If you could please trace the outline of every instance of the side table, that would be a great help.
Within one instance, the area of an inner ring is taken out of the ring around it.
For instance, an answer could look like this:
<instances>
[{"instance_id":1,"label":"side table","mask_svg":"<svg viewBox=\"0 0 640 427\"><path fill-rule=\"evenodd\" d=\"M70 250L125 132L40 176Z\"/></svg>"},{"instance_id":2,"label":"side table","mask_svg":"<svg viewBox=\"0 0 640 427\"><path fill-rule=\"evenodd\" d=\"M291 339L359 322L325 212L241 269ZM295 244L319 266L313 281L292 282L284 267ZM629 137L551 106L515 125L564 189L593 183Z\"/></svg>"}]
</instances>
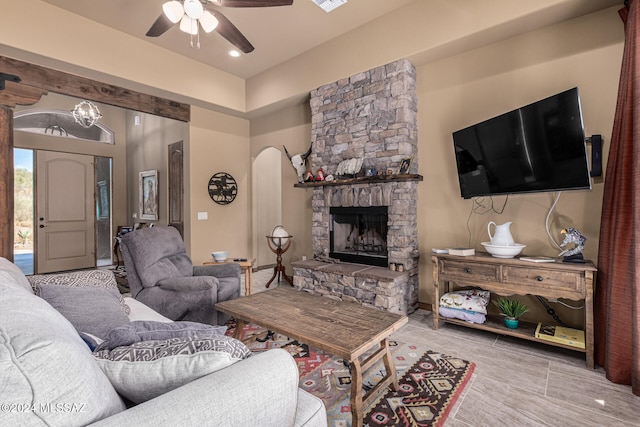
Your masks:
<instances>
[{"instance_id":1,"label":"side table","mask_svg":"<svg viewBox=\"0 0 640 427\"><path fill-rule=\"evenodd\" d=\"M253 266L256 260L255 258L246 258L246 261L235 261L232 259L227 258L224 262L218 262L214 260L207 261L202 264L204 265L234 263L238 264L245 275L245 296L251 295L252 271Z\"/></svg>"}]
</instances>

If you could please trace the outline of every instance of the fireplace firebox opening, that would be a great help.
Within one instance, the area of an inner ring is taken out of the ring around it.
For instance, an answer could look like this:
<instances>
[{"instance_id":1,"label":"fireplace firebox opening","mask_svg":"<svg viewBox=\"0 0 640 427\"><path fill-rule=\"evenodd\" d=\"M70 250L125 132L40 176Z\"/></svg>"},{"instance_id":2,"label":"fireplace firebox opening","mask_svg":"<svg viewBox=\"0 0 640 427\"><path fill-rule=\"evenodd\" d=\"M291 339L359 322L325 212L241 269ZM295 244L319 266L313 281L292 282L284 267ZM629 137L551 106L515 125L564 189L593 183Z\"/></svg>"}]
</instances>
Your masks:
<instances>
[{"instance_id":1,"label":"fireplace firebox opening","mask_svg":"<svg viewBox=\"0 0 640 427\"><path fill-rule=\"evenodd\" d=\"M388 228L388 206L378 206L374 207L330 207L330 257L343 261L369 265L386 267L388 263L387 238Z\"/></svg>"}]
</instances>

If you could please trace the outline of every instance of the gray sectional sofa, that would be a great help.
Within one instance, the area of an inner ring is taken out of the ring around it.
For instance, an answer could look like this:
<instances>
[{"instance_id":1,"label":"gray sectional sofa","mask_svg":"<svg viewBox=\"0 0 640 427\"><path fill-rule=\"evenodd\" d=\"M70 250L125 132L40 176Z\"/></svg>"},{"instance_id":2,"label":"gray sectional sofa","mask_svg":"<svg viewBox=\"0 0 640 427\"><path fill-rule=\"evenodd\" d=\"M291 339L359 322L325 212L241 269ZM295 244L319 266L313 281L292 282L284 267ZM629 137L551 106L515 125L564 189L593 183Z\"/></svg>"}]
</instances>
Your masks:
<instances>
[{"instance_id":1,"label":"gray sectional sofa","mask_svg":"<svg viewBox=\"0 0 640 427\"><path fill-rule=\"evenodd\" d=\"M105 344L105 340L96 336L111 322L127 324L117 327L129 331L133 325L159 324L142 320L168 321L140 303L114 294L111 284L105 287L99 275L107 272L94 273L90 277L62 275L25 277L15 265L0 257L0 425L13 426L166 426L186 425L211 426L327 426L326 413L322 401L298 388L298 370L293 358L282 349L249 355L241 350L242 343L228 338L215 337L208 339L212 346L194 354L184 354L185 345L177 355L154 360L134 359L128 351L111 359L100 359L90 348L92 337ZM86 327L94 332L81 335L77 329L80 321L88 312L95 321ZM150 341L140 341L130 345L137 351L148 354ZM129 313L103 317L102 311ZM110 355L123 347L97 352ZM193 372L195 364L209 373ZM187 338L174 338L182 344L192 342ZM154 388L155 397L144 394Z\"/></svg>"}]
</instances>

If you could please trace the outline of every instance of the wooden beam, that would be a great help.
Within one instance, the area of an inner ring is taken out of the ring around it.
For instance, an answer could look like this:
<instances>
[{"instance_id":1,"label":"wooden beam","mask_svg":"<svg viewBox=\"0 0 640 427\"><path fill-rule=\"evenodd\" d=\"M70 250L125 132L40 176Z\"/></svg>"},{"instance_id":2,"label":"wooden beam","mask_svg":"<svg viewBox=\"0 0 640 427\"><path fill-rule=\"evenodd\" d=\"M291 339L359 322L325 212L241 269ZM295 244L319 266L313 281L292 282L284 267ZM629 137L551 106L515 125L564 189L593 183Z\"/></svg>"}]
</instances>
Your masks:
<instances>
[{"instance_id":1,"label":"wooden beam","mask_svg":"<svg viewBox=\"0 0 640 427\"><path fill-rule=\"evenodd\" d=\"M9 108L0 106L0 256L1 256L13 262L14 202L13 137L13 111Z\"/></svg>"},{"instance_id":2,"label":"wooden beam","mask_svg":"<svg viewBox=\"0 0 640 427\"><path fill-rule=\"evenodd\" d=\"M19 84L41 89L46 93L47 91L80 98L97 102L186 122L190 121L190 105L153 96L96 81L78 76L5 57L0 56L0 72L18 76L22 80ZM1 104L11 106L4 101L0 99ZM16 99L15 104L21 105Z\"/></svg>"},{"instance_id":3,"label":"wooden beam","mask_svg":"<svg viewBox=\"0 0 640 427\"><path fill-rule=\"evenodd\" d=\"M5 81L5 90L0 90L0 105L4 105L10 107L14 107L17 105L31 105L39 101L43 95L47 94L47 90L9 81Z\"/></svg>"}]
</instances>

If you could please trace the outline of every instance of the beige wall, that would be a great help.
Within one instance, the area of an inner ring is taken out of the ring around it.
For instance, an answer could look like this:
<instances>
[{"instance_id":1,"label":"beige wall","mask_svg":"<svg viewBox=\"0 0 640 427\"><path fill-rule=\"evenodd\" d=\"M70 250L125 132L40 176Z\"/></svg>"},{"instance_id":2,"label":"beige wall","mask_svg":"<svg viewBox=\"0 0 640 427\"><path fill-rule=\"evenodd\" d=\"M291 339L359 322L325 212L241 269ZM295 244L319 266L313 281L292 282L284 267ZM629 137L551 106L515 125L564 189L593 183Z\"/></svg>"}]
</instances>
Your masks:
<instances>
[{"instance_id":1,"label":"beige wall","mask_svg":"<svg viewBox=\"0 0 640 427\"><path fill-rule=\"evenodd\" d=\"M252 248L256 268L274 265L274 255L267 244L265 237L271 235L275 226L282 225L282 170L283 154L278 148L266 146L252 161L252 197L253 243Z\"/></svg>"},{"instance_id":2,"label":"beige wall","mask_svg":"<svg viewBox=\"0 0 640 427\"><path fill-rule=\"evenodd\" d=\"M185 241L195 266L211 258L211 251L226 250L230 257L248 257L251 251L251 204L250 189L251 177L249 121L194 107L190 124L190 137L185 149L185 157L188 161L184 168L190 182L185 182L185 213L187 220L185 231ZM208 181L216 172L227 172L235 178L238 186L237 198L229 205L220 205L212 201L208 193ZM207 212L208 220L197 220L197 212Z\"/></svg>"},{"instance_id":3,"label":"beige wall","mask_svg":"<svg viewBox=\"0 0 640 427\"><path fill-rule=\"evenodd\" d=\"M477 205L460 197L451 134L456 130L575 86L579 87L586 135L602 134L604 141L603 159L607 158L616 100L622 50L622 27L614 10L610 9L590 16L547 28L450 58L418 67L419 131L420 172L425 178L419 189L419 238L421 250L420 302L430 302L432 284L430 250L435 247L466 246L482 249L480 243L488 240L486 228L489 221L500 223L514 221L511 230L516 241L527 245L524 254L555 256L559 251L550 243L545 230L545 218L552 205L555 193L531 194L510 196L503 213L471 213ZM565 227L576 227L588 237L584 255L597 262L597 255L603 186L602 179L594 179L592 191L564 192L550 218L550 232L558 242L562 241L560 230ZM576 314L554 306L576 325ZM505 196L493 198L494 205L499 212L505 201ZM532 296L529 305L535 308L532 318L541 313ZM493 202L485 197L481 202L487 207Z\"/></svg>"},{"instance_id":4,"label":"beige wall","mask_svg":"<svg viewBox=\"0 0 640 427\"><path fill-rule=\"evenodd\" d=\"M189 125L186 123L137 112L127 111L125 120L127 144L127 206L128 224L133 224L137 222L156 222L165 226L168 222L168 146L173 143L187 140ZM158 170L158 221L139 219L140 211L139 173L147 170ZM139 116L139 125L135 124L135 116Z\"/></svg>"},{"instance_id":5,"label":"beige wall","mask_svg":"<svg viewBox=\"0 0 640 427\"><path fill-rule=\"evenodd\" d=\"M285 155L283 144L292 155L307 151L310 143L311 127L310 110L308 103L295 107L290 107L280 111L251 121L251 157L254 158L267 147L274 147L282 152L281 170L282 182L281 195L282 223L287 231L293 236L291 247L283 257L287 270L287 274L293 274L289 266L290 261L300 260L303 256L312 257L311 238L311 202L312 190L308 189L294 188L294 184L297 183L297 174ZM267 245L263 236L256 236L257 244Z\"/></svg>"}]
</instances>

